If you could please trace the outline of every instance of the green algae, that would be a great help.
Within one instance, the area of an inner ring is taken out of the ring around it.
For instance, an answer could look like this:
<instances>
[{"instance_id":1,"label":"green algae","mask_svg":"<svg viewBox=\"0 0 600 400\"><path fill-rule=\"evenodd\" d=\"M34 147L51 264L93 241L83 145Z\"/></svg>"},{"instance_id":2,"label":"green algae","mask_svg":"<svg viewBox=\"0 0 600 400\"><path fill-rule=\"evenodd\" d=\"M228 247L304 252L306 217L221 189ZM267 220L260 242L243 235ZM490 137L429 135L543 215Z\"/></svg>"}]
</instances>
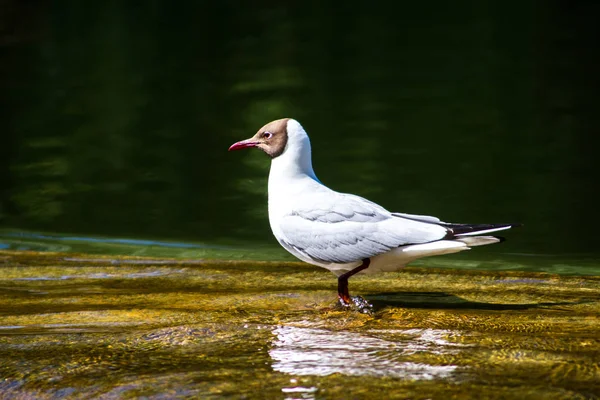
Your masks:
<instances>
[{"instance_id":1,"label":"green algae","mask_svg":"<svg viewBox=\"0 0 600 400\"><path fill-rule=\"evenodd\" d=\"M562 276L544 273L409 268L397 273L353 277L350 291L363 295L376 306L373 316L339 310L335 305L335 279L329 272L297 262L226 261L104 256L98 255L0 251L0 375L0 397L21 398L191 398L492 398L597 398L600 391L600 276Z\"/></svg>"}]
</instances>

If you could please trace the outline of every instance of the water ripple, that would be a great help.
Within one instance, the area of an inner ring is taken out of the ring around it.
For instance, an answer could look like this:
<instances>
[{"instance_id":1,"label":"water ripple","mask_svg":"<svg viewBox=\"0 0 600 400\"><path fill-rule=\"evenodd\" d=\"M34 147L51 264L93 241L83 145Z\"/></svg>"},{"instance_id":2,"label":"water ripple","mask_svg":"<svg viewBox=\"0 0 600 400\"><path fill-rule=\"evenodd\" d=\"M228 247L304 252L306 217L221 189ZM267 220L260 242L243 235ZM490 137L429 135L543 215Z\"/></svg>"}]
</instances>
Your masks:
<instances>
[{"instance_id":1,"label":"water ripple","mask_svg":"<svg viewBox=\"0 0 600 400\"><path fill-rule=\"evenodd\" d=\"M368 375L397 377L415 380L425 380L448 377L458 368L453 365L432 365L407 361L406 357L418 351L429 351L433 353L450 352L453 345L442 339L449 332L440 330L417 330L395 331L408 336L407 340L391 341L352 332L337 332L311 328L301 328L289 326L278 326L273 331L276 337L269 353L273 361L273 369L280 372L298 375L311 375L324 376L336 373L354 376Z\"/></svg>"}]
</instances>

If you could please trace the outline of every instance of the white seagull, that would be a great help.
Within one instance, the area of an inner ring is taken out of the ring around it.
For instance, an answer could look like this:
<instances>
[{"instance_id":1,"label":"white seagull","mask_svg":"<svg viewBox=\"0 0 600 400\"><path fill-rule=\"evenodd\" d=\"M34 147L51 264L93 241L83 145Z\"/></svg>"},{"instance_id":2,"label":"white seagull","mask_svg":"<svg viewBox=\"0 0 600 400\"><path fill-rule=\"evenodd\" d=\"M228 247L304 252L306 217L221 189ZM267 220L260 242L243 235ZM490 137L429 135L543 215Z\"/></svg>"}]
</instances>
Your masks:
<instances>
[{"instance_id":1,"label":"white seagull","mask_svg":"<svg viewBox=\"0 0 600 400\"><path fill-rule=\"evenodd\" d=\"M289 252L301 260L327 269L338 276L338 297L342 306L349 306L351 300L364 305L364 299L349 297L348 278L357 273L372 273L399 270L408 263L422 257L454 253L476 246L498 243L503 239L487 234L508 229L519 224L464 224L446 223L435 217L392 212L366 199L355 195L336 192L321 183L313 171L311 157L311 147L308 135L299 122L288 117L267 123L252 138L232 144L229 151L257 146L272 158L268 184L268 209L270 226L277 241Z\"/></svg>"}]
</instances>

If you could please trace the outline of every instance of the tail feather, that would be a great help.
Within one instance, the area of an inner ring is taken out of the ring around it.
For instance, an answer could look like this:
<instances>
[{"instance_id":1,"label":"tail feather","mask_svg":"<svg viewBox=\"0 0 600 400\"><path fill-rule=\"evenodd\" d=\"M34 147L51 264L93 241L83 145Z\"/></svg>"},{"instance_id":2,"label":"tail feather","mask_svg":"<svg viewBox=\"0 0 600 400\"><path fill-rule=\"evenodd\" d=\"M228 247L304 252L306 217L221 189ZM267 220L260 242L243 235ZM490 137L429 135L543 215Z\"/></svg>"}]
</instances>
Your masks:
<instances>
[{"instance_id":1,"label":"tail feather","mask_svg":"<svg viewBox=\"0 0 600 400\"><path fill-rule=\"evenodd\" d=\"M467 236L465 237L456 238L455 240L459 242L465 243L467 246L472 247L498 243L504 240L500 237L492 236Z\"/></svg>"}]
</instances>

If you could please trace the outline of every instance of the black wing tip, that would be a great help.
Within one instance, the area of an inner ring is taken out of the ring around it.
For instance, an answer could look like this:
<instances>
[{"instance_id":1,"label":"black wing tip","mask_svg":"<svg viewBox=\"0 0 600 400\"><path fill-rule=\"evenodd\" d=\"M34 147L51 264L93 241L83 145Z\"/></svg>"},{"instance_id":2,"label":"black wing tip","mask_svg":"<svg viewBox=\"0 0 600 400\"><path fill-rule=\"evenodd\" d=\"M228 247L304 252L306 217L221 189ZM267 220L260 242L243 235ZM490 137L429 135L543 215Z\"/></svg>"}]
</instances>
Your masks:
<instances>
[{"instance_id":1,"label":"black wing tip","mask_svg":"<svg viewBox=\"0 0 600 400\"><path fill-rule=\"evenodd\" d=\"M515 222L516 223L510 223L506 222L508 223L501 223L481 224L464 224L466 226L477 227L475 228L481 227L488 226L491 228L497 228L506 227L515 228L524 226L524 224ZM458 224L458 225L462 225L463 224Z\"/></svg>"},{"instance_id":2,"label":"black wing tip","mask_svg":"<svg viewBox=\"0 0 600 400\"><path fill-rule=\"evenodd\" d=\"M503 228L501 227L515 228L519 228L524 226L524 224L522 223L496 223L492 224L488 224L492 227Z\"/></svg>"},{"instance_id":3,"label":"black wing tip","mask_svg":"<svg viewBox=\"0 0 600 400\"><path fill-rule=\"evenodd\" d=\"M481 230L497 228L508 227L512 228L521 227L525 225L521 223L500 223L478 224L456 224L450 223L445 225L452 228L461 228L466 229L477 230L481 229Z\"/></svg>"},{"instance_id":4,"label":"black wing tip","mask_svg":"<svg viewBox=\"0 0 600 400\"><path fill-rule=\"evenodd\" d=\"M496 229L501 230L501 228L512 228L521 227L525 224L519 223L505 223L483 224L458 224L446 223L441 225L447 228L448 231L444 239L454 239L459 235L472 232L475 233L478 231L484 231L492 229ZM506 240L502 237L498 237L502 241Z\"/></svg>"}]
</instances>

